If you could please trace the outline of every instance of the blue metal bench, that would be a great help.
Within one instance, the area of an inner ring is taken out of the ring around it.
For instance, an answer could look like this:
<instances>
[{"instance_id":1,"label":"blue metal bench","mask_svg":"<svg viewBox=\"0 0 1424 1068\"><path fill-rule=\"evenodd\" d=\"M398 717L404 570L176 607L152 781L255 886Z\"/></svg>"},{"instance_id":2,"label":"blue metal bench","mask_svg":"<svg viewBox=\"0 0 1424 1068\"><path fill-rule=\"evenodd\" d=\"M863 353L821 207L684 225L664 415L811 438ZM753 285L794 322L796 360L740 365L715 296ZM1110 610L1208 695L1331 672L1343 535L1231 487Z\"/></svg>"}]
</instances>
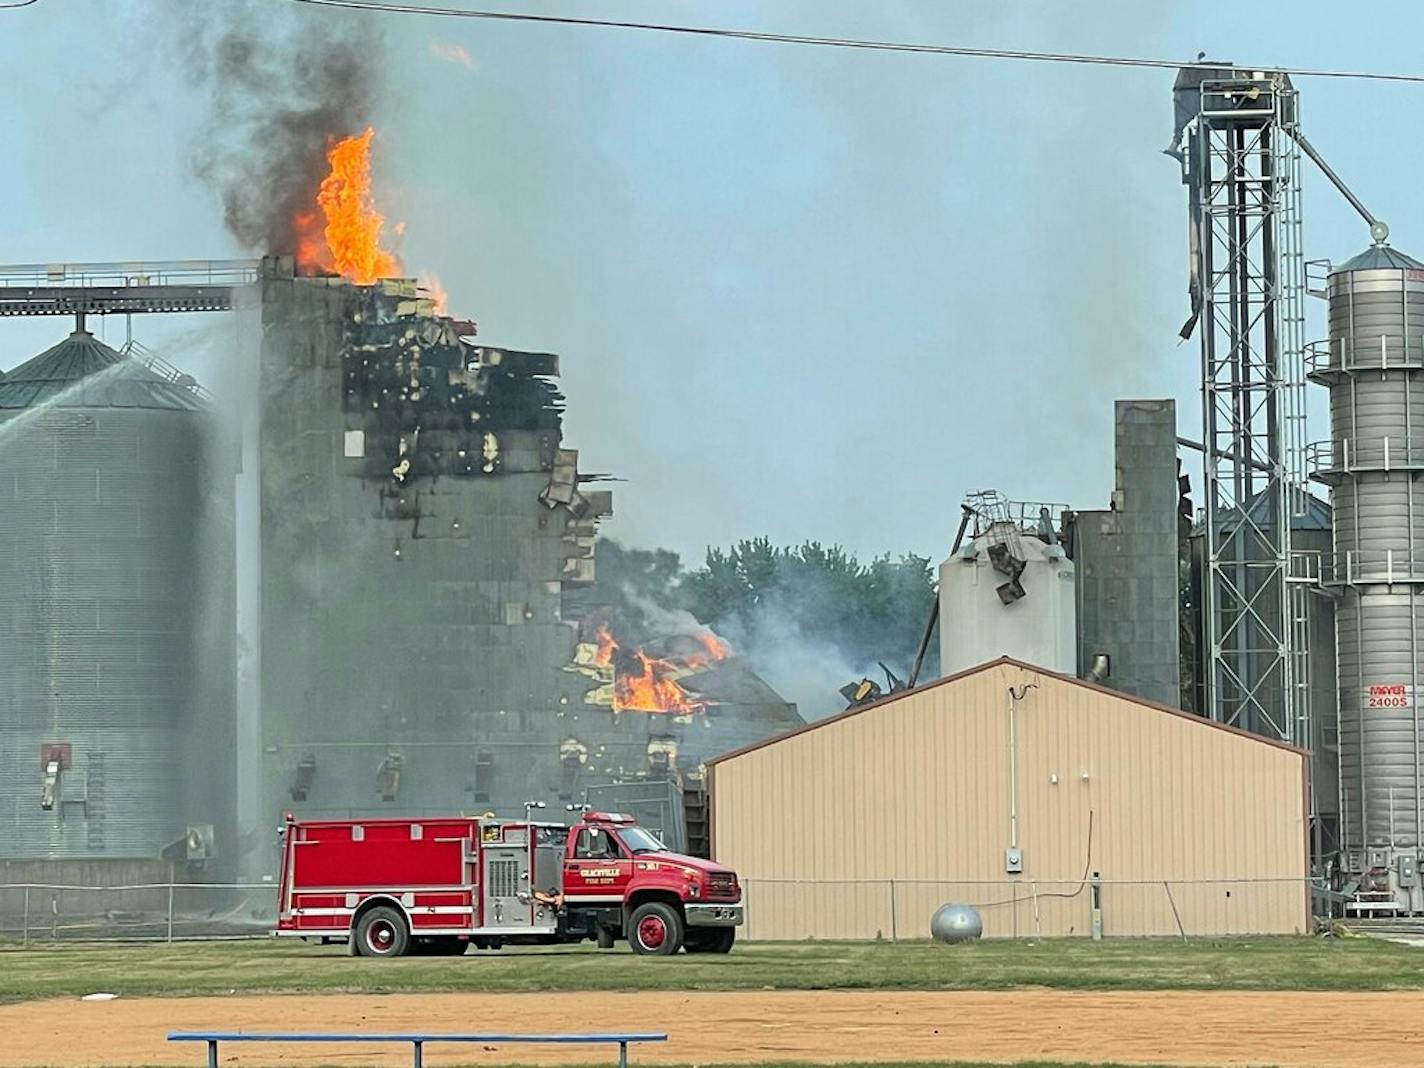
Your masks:
<instances>
[{"instance_id":1,"label":"blue metal bench","mask_svg":"<svg viewBox=\"0 0 1424 1068\"><path fill-rule=\"evenodd\" d=\"M498 1045L519 1043L534 1044L556 1044L619 1045L619 1068L627 1068L629 1044L667 1041L667 1033L539 1034L456 1034L410 1033L359 1034L325 1033L170 1032L166 1039L175 1042L203 1042L207 1044L207 1063L210 1068L218 1068L218 1046L220 1042L333 1043L411 1043L413 1068L423 1068L423 1048L426 1043L475 1043Z\"/></svg>"}]
</instances>

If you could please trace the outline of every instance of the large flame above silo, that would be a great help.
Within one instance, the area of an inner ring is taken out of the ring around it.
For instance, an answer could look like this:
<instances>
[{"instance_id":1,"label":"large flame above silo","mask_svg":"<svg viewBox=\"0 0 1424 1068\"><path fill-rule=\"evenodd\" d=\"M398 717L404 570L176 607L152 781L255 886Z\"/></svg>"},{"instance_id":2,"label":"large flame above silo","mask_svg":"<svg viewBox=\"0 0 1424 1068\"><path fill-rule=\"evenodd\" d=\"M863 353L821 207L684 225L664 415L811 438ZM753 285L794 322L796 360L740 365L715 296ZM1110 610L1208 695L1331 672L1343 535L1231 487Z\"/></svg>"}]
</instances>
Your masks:
<instances>
[{"instance_id":1,"label":"large flame above silo","mask_svg":"<svg viewBox=\"0 0 1424 1068\"><path fill-rule=\"evenodd\" d=\"M336 141L326 153L330 169L316 195L315 209L296 218L298 236L297 263L303 271L328 271L364 285L398 275L401 266L397 256L381 246L381 234L386 218L376 209L371 190L371 146L375 128L367 127L362 133ZM322 221L318 230L318 212Z\"/></svg>"}]
</instances>

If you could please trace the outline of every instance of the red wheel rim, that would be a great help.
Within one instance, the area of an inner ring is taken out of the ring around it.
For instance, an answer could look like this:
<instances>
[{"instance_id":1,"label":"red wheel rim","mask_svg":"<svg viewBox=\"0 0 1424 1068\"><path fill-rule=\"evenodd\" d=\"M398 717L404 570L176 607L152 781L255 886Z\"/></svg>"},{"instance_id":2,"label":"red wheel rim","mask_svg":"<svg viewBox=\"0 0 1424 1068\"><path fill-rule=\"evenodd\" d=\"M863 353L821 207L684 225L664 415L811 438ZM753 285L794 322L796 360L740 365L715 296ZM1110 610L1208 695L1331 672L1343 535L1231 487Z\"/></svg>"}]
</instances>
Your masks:
<instances>
[{"instance_id":1,"label":"red wheel rim","mask_svg":"<svg viewBox=\"0 0 1424 1068\"><path fill-rule=\"evenodd\" d=\"M645 948L656 949L664 943L667 932L666 926L663 920L655 915L644 918L640 923L638 929L639 940Z\"/></svg>"},{"instance_id":2,"label":"red wheel rim","mask_svg":"<svg viewBox=\"0 0 1424 1068\"><path fill-rule=\"evenodd\" d=\"M367 942L369 947L373 952L382 953L390 951L395 939L395 931L393 926L389 921L379 920L370 925L367 934Z\"/></svg>"}]
</instances>

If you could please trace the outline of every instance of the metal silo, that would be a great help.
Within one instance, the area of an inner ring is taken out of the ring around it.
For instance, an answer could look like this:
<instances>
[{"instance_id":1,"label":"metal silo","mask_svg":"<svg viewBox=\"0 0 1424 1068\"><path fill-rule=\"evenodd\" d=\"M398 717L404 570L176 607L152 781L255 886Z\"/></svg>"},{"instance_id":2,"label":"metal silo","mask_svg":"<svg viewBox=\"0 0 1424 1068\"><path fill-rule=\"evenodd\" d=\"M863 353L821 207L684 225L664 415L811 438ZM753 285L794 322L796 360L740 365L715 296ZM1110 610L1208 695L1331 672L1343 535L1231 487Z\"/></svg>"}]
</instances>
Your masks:
<instances>
[{"instance_id":1,"label":"metal silo","mask_svg":"<svg viewBox=\"0 0 1424 1068\"><path fill-rule=\"evenodd\" d=\"M204 600L214 589L214 563L205 557L200 522L213 492L208 482L212 440L205 403L192 379L121 354L82 330L0 378L0 827L0 859L15 861L143 861L203 859L211 848L211 826L229 804L231 744L221 733L223 685L206 658L225 625L204 615Z\"/></svg>"},{"instance_id":2,"label":"metal silo","mask_svg":"<svg viewBox=\"0 0 1424 1068\"><path fill-rule=\"evenodd\" d=\"M1424 265L1381 244L1332 270L1328 281L1329 339L1311 354L1311 378L1330 389L1331 440L1312 446L1314 475L1331 487L1335 554L1323 577L1341 594L1336 609L1342 847L1345 870L1360 878L1356 909L1424 909L1417 872L1424 818L1424 783L1421 779L1421 657L1424 653L1424 358Z\"/></svg>"}]
</instances>

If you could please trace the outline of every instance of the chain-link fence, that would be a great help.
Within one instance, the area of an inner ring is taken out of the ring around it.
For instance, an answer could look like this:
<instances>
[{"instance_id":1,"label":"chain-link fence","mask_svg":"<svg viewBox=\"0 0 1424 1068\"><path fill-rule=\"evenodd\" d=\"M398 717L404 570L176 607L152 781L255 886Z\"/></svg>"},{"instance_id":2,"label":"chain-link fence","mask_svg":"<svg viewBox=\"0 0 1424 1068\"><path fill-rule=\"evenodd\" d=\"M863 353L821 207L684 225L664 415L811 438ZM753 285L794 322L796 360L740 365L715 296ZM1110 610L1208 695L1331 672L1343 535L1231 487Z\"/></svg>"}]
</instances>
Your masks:
<instances>
[{"instance_id":1,"label":"chain-link fence","mask_svg":"<svg viewBox=\"0 0 1424 1068\"><path fill-rule=\"evenodd\" d=\"M1307 933L1311 928L1312 883L1309 879L1133 880L1086 880L1077 881L1010 880L953 882L908 880L822 881L750 879L742 881L747 920L742 937L761 940L848 939L906 940L930 938L930 919L942 904L967 904L980 913L986 938L1153 936L1186 937Z\"/></svg>"},{"instance_id":2,"label":"chain-link fence","mask_svg":"<svg viewBox=\"0 0 1424 1068\"><path fill-rule=\"evenodd\" d=\"M275 890L272 884L149 883L104 887L46 884L0 884L0 942L21 947L39 942L67 940L130 940L171 941L184 938L247 937L267 934L275 924Z\"/></svg>"},{"instance_id":3,"label":"chain-link fence","mask_svg":"<svg viewBox=\"0 0 1424 1068\"><path fill-rule=\"evenodd\" d=\"M928 938L930 919L941 904L968 904L980 912L986 938L1108 937L1192 937L1307 933L1311 924L1312 882L1299 879L1000 881L953 882L910 880L816 881L752 879L742 881L747 916L741 937L758 940L911 940ZM176 939L261 937L274 928L276 892L272 883L232 884L150 883L108 887L39 884L0 884L0 941L7 949L64 940L172 941Z\"/></svg>"}]
</instances>

